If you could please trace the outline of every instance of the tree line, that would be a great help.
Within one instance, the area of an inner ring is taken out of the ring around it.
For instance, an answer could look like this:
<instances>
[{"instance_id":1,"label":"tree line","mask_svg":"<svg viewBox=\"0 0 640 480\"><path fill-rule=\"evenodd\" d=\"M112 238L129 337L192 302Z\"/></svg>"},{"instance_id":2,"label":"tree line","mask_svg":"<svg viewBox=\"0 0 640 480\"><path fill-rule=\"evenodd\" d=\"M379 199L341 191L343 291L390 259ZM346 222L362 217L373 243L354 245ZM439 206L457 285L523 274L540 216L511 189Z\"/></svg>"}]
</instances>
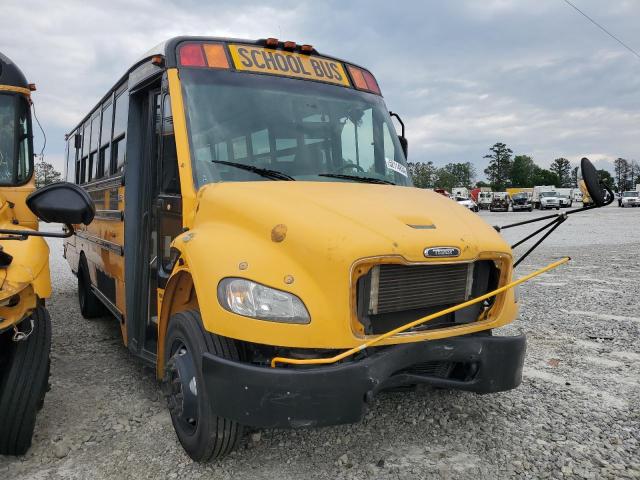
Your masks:
<instances>
[{"instance_id":1,"label":"tree line","mask_svg":"<svg viewBox=\"0 0 640 480\"><path fill-rule=\"evenodd\" d=\"M640 184L640 164L634 160L629 160L622 158L617 158L614 162L614 173L616 185L619 192L627 190L635 190L636 185Z\"/></svg>"},{"instance_id":2,"label":"tree line","mask_svg":"<svg viewBox=\"0 0 640 480\"><path fill-rule=\"evenodd\" d=\"M501 142L497 142L489 149L489 153L483 157L490 161L484 172L489 182L476 181L476 169L470 162L458 163L450 163L442 167L435 167L431 161L425 163L417 162L408 164L408 169L415 186L419 188L443 188L449 191L455 187L491 187L493 191L503 191L508 187L533 187L537 185L553 185L557 187L577 187L578 166L573 166L568 159L561 157L554 159L548 169L542 168L536 164L531 156L523 154L513 156L513 150ZM625 179L629 186L633 186L632 179L640 176L640 167L636 161L628 162L622 158L620 164L620 178ZM614 182L613 176L606 170L602 169L597 171L601 180L612 188L624 184L625 180ZM616 176L618 173L618 163L616 163ZM635 183L640 183L639 177Z\"/></svg>"}]
</instances>

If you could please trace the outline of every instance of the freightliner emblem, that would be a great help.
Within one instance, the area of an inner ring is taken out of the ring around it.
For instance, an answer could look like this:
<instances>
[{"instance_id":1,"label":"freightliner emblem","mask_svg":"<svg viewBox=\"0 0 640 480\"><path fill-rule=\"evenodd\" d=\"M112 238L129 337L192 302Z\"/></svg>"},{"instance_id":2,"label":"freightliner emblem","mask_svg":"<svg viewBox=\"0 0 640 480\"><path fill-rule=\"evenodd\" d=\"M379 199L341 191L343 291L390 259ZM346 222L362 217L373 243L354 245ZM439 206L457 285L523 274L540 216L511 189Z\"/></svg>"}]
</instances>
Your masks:
<instances>
[{"instance_id":1,"label":"freightliner emblem","mask_svg":"<svg viewBox=\"0 0 640 480\"><path fill-rule=\"evenodd\" d=\"M437 257L458 257L460 254L460 249L455 247L432 247L428 248L425 248L424 252L424 256L428 258Z\"/></svg>"}]
</instances>

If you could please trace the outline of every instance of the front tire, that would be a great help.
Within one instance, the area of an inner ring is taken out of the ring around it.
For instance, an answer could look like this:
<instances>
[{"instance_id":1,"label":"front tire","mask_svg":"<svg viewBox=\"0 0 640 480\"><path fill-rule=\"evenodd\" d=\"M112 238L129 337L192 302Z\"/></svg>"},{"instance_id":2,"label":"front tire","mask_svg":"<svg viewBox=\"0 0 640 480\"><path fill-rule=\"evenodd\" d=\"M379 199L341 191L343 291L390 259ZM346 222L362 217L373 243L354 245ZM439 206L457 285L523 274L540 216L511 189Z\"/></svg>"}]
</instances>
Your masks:
<instances>
[{"instance_id":1,"label":"front tire","mask_svg":"<svg viewBox=\"0 0 640 480\"><path fill-rule=\"evenodd\" d=\"M238 423L217 416L207 394L202 373L202 354L208 353L232 360L240 360L240 354L236 342L230 339L212 334L204 330L199 310L178 312L170 318L165 343L165 372L163 380L163 387L174 428L180 442L187 453L193 460L203 462L222 457L236 448L242 436L243 428Z\"/></svg>"},{"instance_id":2,"label":"front tire","mask_svg":"<svg viewBox=\"0 0 640 480\"><path fill-rule=\"evenodd\" d=\"M51 339L51 324L49 315L45 307L37 307L29 318L23 321L21 331L30 331L30 319L34 321L32 333L25 340L14 342L11 338L1 339L6 353L0 369L0 455L24 455L31 445L37 412L42 406L48 385Z\"/></svg>"}]
</instances>

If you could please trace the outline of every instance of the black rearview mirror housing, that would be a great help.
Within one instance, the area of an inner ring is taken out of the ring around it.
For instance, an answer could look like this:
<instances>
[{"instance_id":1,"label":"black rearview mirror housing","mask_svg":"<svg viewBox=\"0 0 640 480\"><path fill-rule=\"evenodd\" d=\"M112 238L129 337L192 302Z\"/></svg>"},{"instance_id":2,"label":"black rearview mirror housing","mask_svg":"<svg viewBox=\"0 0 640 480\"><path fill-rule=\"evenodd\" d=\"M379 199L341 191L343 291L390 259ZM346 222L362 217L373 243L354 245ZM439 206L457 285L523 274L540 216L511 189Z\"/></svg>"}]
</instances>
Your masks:
<instances>
[{"instance_id":1,"label":"black rearview mirror housing","mask_svg":"<svg viewBox=\"0 0 640 480\"><path fill-rule=\"evenodd\" d=\"M601 207L606 204L605 191L600 183L597 171L593 164L586 157L582 157L580 164L580 170L578 174L578 185L584 196L588 196L593 202L596 207Z\"/></svg>"},{"instance_id":2,"label":"black rearview mirror housing","mask_svg":"<svg viewBox=\"0 0 640 480\"><path fill-rule=\"evenodd\" d=\"M405 136L398 136L399 141L404 154L406 160L408 157L408 142Z\"/></svg>"},{"instance_id":3,"label":"black rearview mirror housing","mask_svg":"<svg viewBox=\"0 0 640 480\"><path fill-rule=\"evenodd\" d=\"M67 225L74 224L83 224L88 225L93 220L95 213L95 207L91 198L85 190L75 184L67 182L61 182L48 185L37 190L32 193L27 197L26 202L27 207L40 219L45 222L62 223Z\"/></svg>"}]
</instances>

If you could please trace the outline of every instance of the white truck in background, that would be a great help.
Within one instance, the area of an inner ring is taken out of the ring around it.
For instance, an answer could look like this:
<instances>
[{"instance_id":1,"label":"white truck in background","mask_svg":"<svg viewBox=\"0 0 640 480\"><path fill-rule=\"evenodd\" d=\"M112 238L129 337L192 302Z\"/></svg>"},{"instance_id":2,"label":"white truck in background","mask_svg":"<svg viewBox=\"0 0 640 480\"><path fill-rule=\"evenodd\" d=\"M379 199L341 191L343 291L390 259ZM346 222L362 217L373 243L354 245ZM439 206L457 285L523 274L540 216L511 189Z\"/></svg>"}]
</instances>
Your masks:
<instances>
[{"instance_id":1,"label":"white truck in background","mask_svg":"<svg viewBox=\"0 0 640 480\"><path fill-rule=\"evenodd\" d=\"M563 208L572 206L573 200L574 188L556 188L556 192L559 198L560 202L560 207Z\"/></svg>"},{"instance_id":2,"label":"white truck in background","mask_svg":"<svg viewBox=\"0 0 640 480\"><path fill-rule=\"evenodd\" d=\"M558 210L560 207L560 200L556 191L556 187L552 185L547 186L534 186L532 200L534 208L541 209L541 210L553 208Z\"/></svg>"},{"instance_id":3,"label":"white truck in background","mask_svg":"<svg viewBox=\"0 0 640 480\"><path fill-rule=\"evenodd\" d=\"M477 201L479 209L489 210L493 197L493 192L491 191L480 191L478 194Z\"/></svg>"},{"instance_id":4,"label":"white truck in background","mask_svg":"<svg viewBox=\"0 0 640 480\"><path fill-rule=\"evenodd\" d=\"M452 197L456 199L460 198L461 199L465 199L465 200L470 198L470 193L468 189L464 187L457 187L452 189Z\"/></svg>"}]
</instances>

